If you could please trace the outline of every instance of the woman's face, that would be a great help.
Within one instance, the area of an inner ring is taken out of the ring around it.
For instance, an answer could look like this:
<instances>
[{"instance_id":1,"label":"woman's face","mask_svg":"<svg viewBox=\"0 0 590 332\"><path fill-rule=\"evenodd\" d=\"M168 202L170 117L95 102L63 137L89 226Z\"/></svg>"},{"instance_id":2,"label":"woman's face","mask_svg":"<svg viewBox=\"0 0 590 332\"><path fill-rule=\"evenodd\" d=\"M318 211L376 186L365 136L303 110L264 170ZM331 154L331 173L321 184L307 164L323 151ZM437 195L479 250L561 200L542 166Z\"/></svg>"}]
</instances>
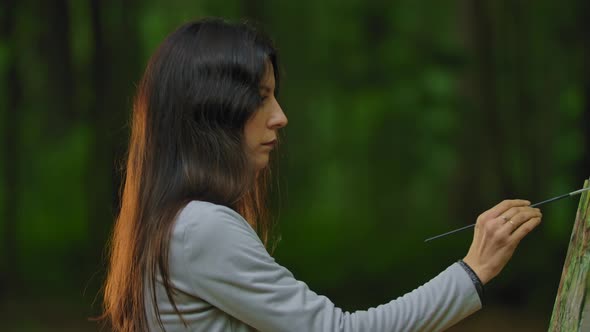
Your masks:
<instances>
[{"instance_id":1,"label":"woman's face","mask_svg":"<svg viewBox=\"0 0 590 332\"><path fill-rule=\"evenodd\" d=\"M244 131L247 155L258 171L263 168L268 164L270 151L276 146L278 134L278 129L285 127L288 121L279 104L274 96L275 82L273 66L268 62L266 74L261 83L260 88L260 93L263 99L262 104L245 124Z\"/></svg>"}]
</instances>

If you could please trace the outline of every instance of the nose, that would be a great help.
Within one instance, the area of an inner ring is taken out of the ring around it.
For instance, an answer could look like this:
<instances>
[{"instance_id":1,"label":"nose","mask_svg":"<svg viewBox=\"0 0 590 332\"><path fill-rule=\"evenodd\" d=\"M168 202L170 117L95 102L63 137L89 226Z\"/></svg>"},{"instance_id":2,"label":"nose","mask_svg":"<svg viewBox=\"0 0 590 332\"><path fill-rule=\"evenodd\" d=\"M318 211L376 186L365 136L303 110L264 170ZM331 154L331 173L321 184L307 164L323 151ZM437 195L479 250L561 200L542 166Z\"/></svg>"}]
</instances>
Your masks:
<instances>
[{"instance_id":1,"label":"nose","mask_svg":"<svg viewBox=\"0 0 590 332\"><path fill-rule=\"evenodd\" d=\"M272 129L278 129L282 128L286 126L288 122L288 120L282 109L280 105L275 100L275 104L273 108L273 111L268 121L268 127Z\"/></svg>"}]
</instances>

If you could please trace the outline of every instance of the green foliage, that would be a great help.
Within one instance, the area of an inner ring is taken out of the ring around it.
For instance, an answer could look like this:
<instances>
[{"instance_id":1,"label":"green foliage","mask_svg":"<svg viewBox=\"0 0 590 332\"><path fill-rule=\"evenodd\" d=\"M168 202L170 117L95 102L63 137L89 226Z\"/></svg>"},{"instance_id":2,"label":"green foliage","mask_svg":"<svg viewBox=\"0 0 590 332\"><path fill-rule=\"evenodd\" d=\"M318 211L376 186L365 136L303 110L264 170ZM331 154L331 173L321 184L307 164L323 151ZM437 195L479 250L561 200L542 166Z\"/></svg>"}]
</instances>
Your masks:
<instances>
[{"instance_id":1,"label":"green foliage","mask_svg":"<svg viewBox=\"0 0 590 332\"><path fill-rule=\"evenodd\" d=\"M557 5L548 0L526 5L508 1L461 2L399 1L392 3L356 0L242 1L101 1L97 9L85 2L69 1L66 6L69 16L29 9L30 0L15 6L11 30L0 31L0 121L2 137L0 209L0 246L3 250L0 276L32 285L28 291L43 297L62 292L78 298L84 285L91 285L82 302L92 302L100 281L92 275L103 272L101 257L113 219L118 181L117 166L123 156L134 83L138 81L146 61L165 36L182 23L202 16L255 19L276 40L284 73L280 101L289 119L280 161L284 195L280 217L284 237L277 251L277 259L313 288L347 309L363 309L389 300L420 285L467 252L471 234L459 234L426 246L422 241L426 237L474 222L477 215L503 199L520 197L536 201L576 189L588 175L580 164L589 153L581 142L589 139L580 122L588 111L588 81L582 71L589 66L581 0ZM561 202L544 208L544 224L527 240L489 294L491 303L511 302L503 294L521 278L547 276L521 290L526 308L550 312L562 260L549 261L537 251L542 249L551 257L562 257L575 215L575 202ZM69 21L65 31L47 28L64 19ZM99 32L94 29L92 16L99 9Z\"/></svg>"}]
</instances>

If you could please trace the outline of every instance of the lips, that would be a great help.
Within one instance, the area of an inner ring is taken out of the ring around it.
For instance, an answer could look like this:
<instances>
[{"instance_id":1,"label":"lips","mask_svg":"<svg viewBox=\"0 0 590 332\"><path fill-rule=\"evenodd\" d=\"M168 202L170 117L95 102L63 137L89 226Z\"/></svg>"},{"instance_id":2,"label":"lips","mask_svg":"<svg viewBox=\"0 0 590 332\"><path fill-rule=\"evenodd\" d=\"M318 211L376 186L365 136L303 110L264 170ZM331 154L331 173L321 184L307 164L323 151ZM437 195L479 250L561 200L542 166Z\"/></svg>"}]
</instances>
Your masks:
<instances>
[{"instance_id":1,"label":"lips","mask_svg":"<svg viewBox=\"0 0 590 332\"><path fill-rule=\"evenodd\" d=\"M263 143L263 145L267 145L271 146L276 144L276 139L273 140L265 143Z\"/></svg>"}]
</instances>

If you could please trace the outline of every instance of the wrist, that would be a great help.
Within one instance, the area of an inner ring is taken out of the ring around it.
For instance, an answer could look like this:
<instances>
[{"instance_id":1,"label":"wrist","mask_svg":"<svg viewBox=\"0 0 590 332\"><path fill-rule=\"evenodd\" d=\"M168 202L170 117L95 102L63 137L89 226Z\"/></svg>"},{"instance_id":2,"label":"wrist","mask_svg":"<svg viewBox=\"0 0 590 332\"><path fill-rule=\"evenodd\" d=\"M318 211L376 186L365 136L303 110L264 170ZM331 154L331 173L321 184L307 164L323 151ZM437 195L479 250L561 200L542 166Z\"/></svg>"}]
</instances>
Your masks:
<instances>
[{"instance_id":1,"label":"wrist","mask_svg":"<svg viewBox=\"0 0 590 332\"><path fill-rule=\"evenodd\" d=\"M487 273L485 271L484 267L479 264L475 263L472 259L466 256L466 257L461 260L475 273L475 274L483 285L485 285L494 277L492 277Z\"/></svg>"}]
</instances>

